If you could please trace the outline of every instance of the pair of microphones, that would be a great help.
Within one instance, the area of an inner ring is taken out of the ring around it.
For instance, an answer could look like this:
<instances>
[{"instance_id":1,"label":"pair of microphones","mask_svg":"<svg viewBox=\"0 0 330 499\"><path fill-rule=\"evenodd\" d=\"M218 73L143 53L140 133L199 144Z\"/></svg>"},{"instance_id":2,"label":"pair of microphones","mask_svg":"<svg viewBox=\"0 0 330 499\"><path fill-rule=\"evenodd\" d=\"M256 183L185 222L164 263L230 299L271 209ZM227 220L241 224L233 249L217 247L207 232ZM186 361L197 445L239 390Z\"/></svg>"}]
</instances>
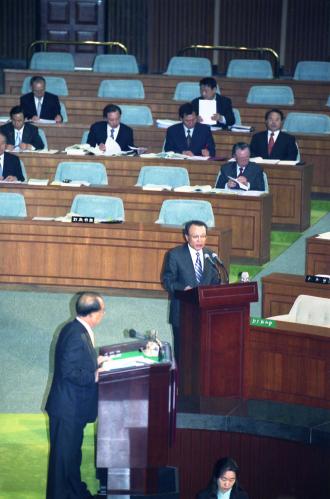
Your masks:
<instances>
[{"instance_id":1,"label":"pair of microphones","mask_svg":"<svg viewBox=\"0 0 330 499\"><path fill-rule=\"evenodd\" d=\"M229 276L226 267L223 262L215 252L210 253L205 253L204 255L205 261L209 261L212 266L217 270L219 276L220 282L221 280L221 267L224 271L225 275L225 283L228 284L229 282Z\"/></svg>"}]
</instances>

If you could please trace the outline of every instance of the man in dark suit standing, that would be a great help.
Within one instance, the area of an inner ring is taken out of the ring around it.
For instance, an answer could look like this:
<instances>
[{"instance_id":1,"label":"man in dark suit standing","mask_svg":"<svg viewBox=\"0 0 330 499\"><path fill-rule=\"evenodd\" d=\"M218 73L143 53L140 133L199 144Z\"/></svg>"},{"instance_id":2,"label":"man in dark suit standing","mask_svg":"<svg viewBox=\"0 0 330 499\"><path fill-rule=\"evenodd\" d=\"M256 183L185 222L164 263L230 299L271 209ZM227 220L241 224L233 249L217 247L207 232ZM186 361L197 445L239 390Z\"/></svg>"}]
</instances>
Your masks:
<instances>
[{"instance_id":1,"label":"man in dark suit standing","mask_svg":"<svg viewBox=\"0 0 330 499\"><path fill-rule=\"evenodd\" d=\"M252 157L261 157L265 159L274 159L292 161L297 161L298 150L295 137L287 133L281 131L283 124L284 116L281 110L277 109L270 109L265 115L265 123L267 130L262 132L258 132L253 136L250 144Z\"/></svg>"},{"instance_id":2,"label":"man in dark suit standing","mask_svg":"<svg viewBox=\"0 0 330 499\"><path fill-rule=\"evenodd\" d=\"M122 112L121 111L120 107L114 104L108 104L103 110L103 116L104 120L95 123L91 126L87 140L87 143L93 147L97 145L101 151L106 151L106 142L108 138L115 140L119 145L122 151L129 151L129 146L134 147L134 143L133 130L126 125L120 122Z\"/></svg>"},{"instance_id":3,"label":"man in dark suit standing","mask_svg":"<svg viewBox=\"0 0 330 499\"><path fill-rule=\"evenodd\" d=\"M211 77L207 77L202 79L199 83L200 87L200 91L201 97L195 98L191 103L196 114L199 115L199 104L200 100L216 100L216 113L210 117L217 123L214 125L225 129L235 124L235 117L233 112L231 99L228 98L217 93L217 83L215 79ZM200 115L199 117L199 121L202 122Z\"/></svg>"},{"instance_id":4,"label":"man in dark suit standing","mask_svg":"<svg viewBox=\"0 0 330 499\"><path fill-rule=\"evenodd\" d=\"M184 229L184 235L186 244L174 248L167 253L165 260L164 269L162 277L162 281L165 288L169 293L170 299L170 310L169 321L172 326L174 341L174 349L176 361L179 363L180 351L180 302L174 295L175 291L180 290L188 290L201 285L219 284L220 278L218 273L209 260L211 259L212 251L205 247L207 235L207 227L205 222L193 220L186 223ZM210 258L206 257L207 254Z\"/></svg>"},{"instance_id":5,"label":"man in dark suit standing","mask_svg":"<svg viewBox=\"0 0 330 499\"><path fill-rule=\"evenodd\" d=\"M102 320L105 310L104 301L99 294L91 292L80 293L76 305L77 317L63 327L58 338L55 351L55 363L53 380L46 405L46 410L49 416L50 449L47 486L47 499L85 499L93 497L87 489L86 484L81 481L80 469L82 457L81 449L82 445L84 428L87 423L95 421L97 414L98 384L99 366L105 358L97 356L94 346L94 335L93 328Z\"/></svg>"},{"instance_id":6,"label":"man in dark suit standing","mask_svg":"<svg viewBox=\"0 0 330 499\"><path fill-rule=\"evenodd\" d=\"M34 121L39 121L40 119L53 120L57 123L59 123L63 121L61 114L60 103L58 97L56 95L46 91L46 80L41 76L33 76L30 82L31 88L31 92L20 97L20 104L22 108L26 119Z\"/></svg>"},{"instance_id":7,"label":"man in dark suit standing","mask_svg":"<svg viewBox=\"0 0 330 499\"><path fill-rule=\"evenodd\" d=\"M185 103L179 107L179 117L182 123L180 123L170 126L167 130L164 151L172 151L189 156L215 156L215 146L212 134L209 126L198 123L197 115L191 103Z\"/></svg>"},{"instance_id":8,"label":"man in dark suit standing","mask_svg":"<svg viewBox=\"0 0 330 499\"><path fill-rule=\"evenodd\" d=\"M15 106L10 111L11 122L7 123L0 127L0 132L6 136L7 140L7 150L28 150L35 149L39 150L44 148L44 144L39 134L37 127L29 123L25 123L25 119L23 109L19 106Z\"/></svg>"},{"instance_id":9,"label":"man in dark suit standing","mask_svg":"<svg viewBox=\"0 0 330 499\"><path fill-rule=\"evenodd\" d=\"M217 179L215 187L217 188L236 189L264 191L265 187L263 175L263 170L256 163L250 162L250 146L245 143L236 143L232 149L232 154L235 160L236 161L231 161L222 166ZM240 186L238 182L246 188Z\"/></svg>"},{"instance_id":10,"label":"man in dark suit standing","mask_svg":"<svg viewBox=\"0 0 330 499\"><path fill-rule=\"evenodd\" d=\"M0 136L0 180L4 180L8 182L23 181L25 180L22 170L20 162L17 156L13 154L6 152L5 151L7 144L7 140L5 135L1 131Z\"/></svg>"}]
</instances>

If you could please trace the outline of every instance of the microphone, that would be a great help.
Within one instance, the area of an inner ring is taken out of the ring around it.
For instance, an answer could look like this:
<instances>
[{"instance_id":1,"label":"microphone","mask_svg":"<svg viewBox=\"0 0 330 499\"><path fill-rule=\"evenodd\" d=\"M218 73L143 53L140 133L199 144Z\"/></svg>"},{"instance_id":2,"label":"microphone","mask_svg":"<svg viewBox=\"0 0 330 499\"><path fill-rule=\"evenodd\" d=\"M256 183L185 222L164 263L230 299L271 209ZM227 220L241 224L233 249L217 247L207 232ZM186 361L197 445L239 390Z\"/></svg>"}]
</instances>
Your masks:
<instances>
[{"instance_id":1,"label":"microphone","mask_svg":"<svg viewBox=\"0 0 330 499\"><path fill-rule=\"evenodd\" d=\"M228 272L224 264L224 263L214 251L212 254L212 259L216 261L217 262L219 266L223 268L225 273L225 283L228 284L229 282L229 277ZM220 272L219 270L219 274L220 276Z\"/></svg>"},{"instance_id":2,"label":"microphone","mask_svg":"<svg viewBox=\"0 0 330 499\"><path fill-rule=\"evenodd\" d=\"M205 261L211 262L210 263L211 265L218 270L218 269L215 263L212 259L210 255L211 254L205 253L204 255Z\"/></svg>"},{"instance_id":3,"label":"microphone","mask_svg":"<svg viewBox=\"0 0 330 499\"><path fill-rule=\"evenodd\" d=\"M214 251L212 254L212 260L213 258L216 262L217 261L218 264L224 267L224 263Z\"/></svg>"},{"instance_id":4,"label":"microphone","mask_svg":"<svg viewBox=\"0 0 330 499\"><path fill-rule=\"evenodd\" d=\"M129 337L132 338L136 338L141 340L146 341L146 336L144 334L140 333L133 329L129 329L127 332Z\"/></svg>"}]
</instances>

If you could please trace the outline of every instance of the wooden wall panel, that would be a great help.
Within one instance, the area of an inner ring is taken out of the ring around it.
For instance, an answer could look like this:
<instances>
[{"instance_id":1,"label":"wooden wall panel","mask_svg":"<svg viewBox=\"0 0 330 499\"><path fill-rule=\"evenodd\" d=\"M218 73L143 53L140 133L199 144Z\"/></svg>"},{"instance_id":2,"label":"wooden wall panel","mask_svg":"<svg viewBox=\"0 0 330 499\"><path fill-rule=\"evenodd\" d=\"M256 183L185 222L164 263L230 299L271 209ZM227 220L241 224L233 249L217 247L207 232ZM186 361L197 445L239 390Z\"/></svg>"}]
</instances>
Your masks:
<instances>
[{"instance_id":1,"label":"wooden wall panel","mask_svg":"<svg viewBox=\"0 0 330 499\"><path fill-rule=\"evenodd\" d=\"M1 0L0 33L0 58L26 59L26 48L32 41L36 39L38 15L37 14L37 6L38 0L31 0L27 1L17 0Z\"/></svg>"},{"instance_id":2,"label":"wooden wall panel","mask_svg":"<svg viewBox=\"0 0 330 499\"><path fill-rule=\"evenodd\" d=\"M329 0L289 0L288 9L287 40L286 58L285 65L286 72L293 74L296 64L300 60L329 60L330 52L330 40L329 36L330 26L330 4Z\"/></svg>"},{"instance_id":3,"label":"wooden wall panel","mask_svg":"<svg viewBox=\"0 0 330 499\"><path fill-rule=\"evenodd\" d=\"M235 433L216 431L180 429L177 432L176 442L170 453L170 464L179 467L180 499L194 499L197 492L206 486L211 474L215 461L221 457L231 456L239 463L241 471L241 482L251 499L276 499L281 494L293 494L295 499L328 499L330 495L330 481L329 477L330 455L330 449L272 438L254 436L242 433Z\"/></svg>"}]
</instances>

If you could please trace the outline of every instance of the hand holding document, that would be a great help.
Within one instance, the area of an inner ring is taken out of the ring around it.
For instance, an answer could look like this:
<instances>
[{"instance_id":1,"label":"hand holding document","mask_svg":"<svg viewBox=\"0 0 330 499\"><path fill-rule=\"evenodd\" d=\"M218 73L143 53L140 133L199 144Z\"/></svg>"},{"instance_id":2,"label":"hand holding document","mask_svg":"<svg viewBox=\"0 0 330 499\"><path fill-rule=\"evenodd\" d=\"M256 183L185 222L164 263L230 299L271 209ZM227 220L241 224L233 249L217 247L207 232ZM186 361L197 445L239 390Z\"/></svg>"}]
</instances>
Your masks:
<instances>
[{"instance_id":1,"label":"hand holding document","mask_svg":"<svg viewBox=\"0 0 330 499\"><path fill-rule=\"evenodd\" d=\"M216 100L199 99L199 115L202 119L202 123L205 124L210 125L214 125L218 122L215 122L217 121L212 119L212 116L216 114Z\"/></svg>"},{"instance_id":2,"label":"hand holding document","mask_svg":"<svg viewBox=\"0 0 330 499\"><path fill-rule=\"evenodd\" d=\"M237 178L234 178L230 176L228 176L228 179L231 180L237 184L240 188L241 189L248 191L246 190L248 190L248 186L239 181Z\"/></svg>"}]
</instances>

